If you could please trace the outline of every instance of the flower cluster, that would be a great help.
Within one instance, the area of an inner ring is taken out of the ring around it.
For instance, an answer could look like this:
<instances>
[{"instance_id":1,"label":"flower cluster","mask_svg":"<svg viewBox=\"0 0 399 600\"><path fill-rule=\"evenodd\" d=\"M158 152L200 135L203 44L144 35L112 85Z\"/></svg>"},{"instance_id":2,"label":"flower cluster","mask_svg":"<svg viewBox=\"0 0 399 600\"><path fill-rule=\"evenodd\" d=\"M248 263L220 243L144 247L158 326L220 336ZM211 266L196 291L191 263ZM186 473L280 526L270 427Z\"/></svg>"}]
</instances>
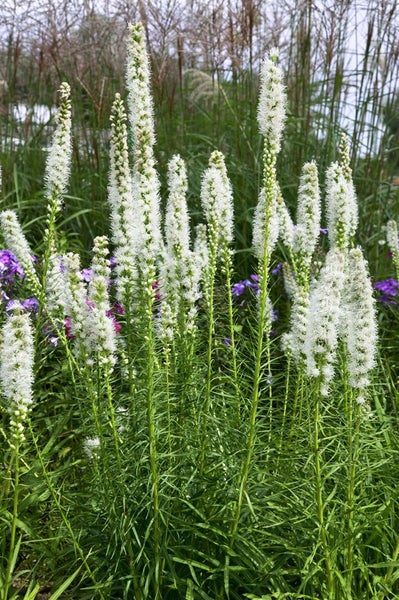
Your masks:
<instances>
[{"instance_id":1,"label":"flower cluster","mask_svg":"<svg viewBox=\"0 0 399 600\"><path fill-rule=\"evenodd\" d=\"M379 292L379 296L378 300L385 305L390 305L397 306L398 302L394 299L398 294L399 287L399 283L396 279L388 278L374 283L374 289Z\"/></svg>"},{"instance_id":2,"label":"flower cluster","mask_svg":"<svg viewBox=\"0 0 399 600\"><path fill-rule=\"evenodd\" d=\"M242 280L238 282L233 285L231 291L234 298L237 298L243 295L246 289L250 290L256 295L258 295L260 290L259 280L259 276L255 274L251 274L249 279Z\"/></svg>"},{"instance_id":3,"label":"flower cluster","mask_svg":"<svg viewBox=\"0 0 399 600\"><path fill-rule=\"evenodd\" d=\"M25 423L28 417L33 399L32 393L33 373L33 334L29 314L20 310L16 311L8 317L2 329L2 344L0 348L0 372L1 390L8 403L8 411L10 415L10 420L12 437L11 443L14 447L24 440Z\"/></svg>"}]
</instances>

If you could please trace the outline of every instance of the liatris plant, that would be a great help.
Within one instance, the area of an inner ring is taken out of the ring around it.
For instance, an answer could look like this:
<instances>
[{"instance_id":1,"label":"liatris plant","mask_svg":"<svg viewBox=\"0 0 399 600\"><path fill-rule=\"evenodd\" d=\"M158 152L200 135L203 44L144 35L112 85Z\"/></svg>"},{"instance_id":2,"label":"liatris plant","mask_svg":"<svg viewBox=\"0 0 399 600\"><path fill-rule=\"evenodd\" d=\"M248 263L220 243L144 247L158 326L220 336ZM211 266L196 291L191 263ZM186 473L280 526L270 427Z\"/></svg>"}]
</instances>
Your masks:
<instances>
[{"instance_id":1,"label":"liatris plant","mask_svg":"<svg viewBox=\"0 0 399 600\"><path fill-rule=\"evenodd\" d=\"M5 562L0 563L0 581L3 598L8 598L8 593L11 587L16 556L20 542L18 530L21 526L19 519L19 503L21 491L20 473L21 463L21 447L25 440L25 432L29 419L33 401L33 333L29 315L20 305L14 307L13 313L6 319L1 332L2 341L0 353L0 371L1 393L6 402L6 406L9 417L9 432L8 441L12 452L6 480L13 480L13 499L12 508L9 515L5 514L6 518L10 520L9 527L9 535L7 548L3 548Z\"/></svg>"},{"instance_id":2,"label":"liatris plant","mask_svg":"<svg viewBox=\"0 0 399 600\"><path fill-rule=\"evenodd\" d=\"M130 26L127 63L128 117L119 94L115 97L111 115L109 197L110 228L93 239L92 262L88 266L60 230L57 215L66 189L70 155L69 87L63 83L57 126L46 169L47 227L36 264L15 212L2 211L0 221L6 249L0 253L0 277L4 308L0 360L0 378L4 399L0 428L8 449L0 445L0 467L7 474L0 486L2 513L1 600L23 595L31 599L44 577L56 583L51 593L56 599L71 586L70 597L133 600L182 598L212 600L270 597L391 600L397 593L397 464L398 440L395 411L384 399L394 387L387 382L380 386L373 379L378 341L372 285L362 250L354 246L358 218L346 136L342 137L338 160L327 169L323 216L316 162L305 162L299 179L297 211L293 218L278 179L278 158L281 153L286 101L283 75L274 49L262 64L258 122L264 145L261 187L253 223L253 247L247 251L255 266L248 279L235 280L233 192L224 155L214 149L202 178L200 199L203 215L191 242L190 180L183 157L174 154L168 164L167 197L162 204L155 160L155 131L144 27ZM31 317L16 296L26 287L41 302L39 318ZM270 272L275 252L284 255L284 279L288 302ZM321 220L327 216L330 249L318 248ZM282 310L278 331L271 335L272 310L270 296ZM399 246L391 224L392 253ZM40 491L30 499L32 481ZM33 339L36 352L33 382ZM23 590L26 571L31 580Z\"/></svg>"}]
</instances>

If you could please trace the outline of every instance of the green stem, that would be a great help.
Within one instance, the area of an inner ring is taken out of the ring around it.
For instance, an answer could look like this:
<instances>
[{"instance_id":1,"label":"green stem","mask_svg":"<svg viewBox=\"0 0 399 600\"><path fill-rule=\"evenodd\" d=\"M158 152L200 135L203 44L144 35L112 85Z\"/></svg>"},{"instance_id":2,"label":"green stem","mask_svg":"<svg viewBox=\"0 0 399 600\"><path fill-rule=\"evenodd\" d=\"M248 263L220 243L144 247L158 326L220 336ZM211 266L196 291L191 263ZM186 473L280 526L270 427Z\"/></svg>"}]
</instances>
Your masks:
<instances>
[{"instance_id":1,"label":"green stem","mask_svg":"<svg viewBox=\"0 0 399 600\"><path fill-rule=\"evenodd\" d=\"M158 459L155 417L154 384L154 373L155 369L154 354L153 325L153 295L148 293L147 318L147 334L146 338L147 350L146 354L147 358L146 370L147 376L147 418L149 445L150 461L150 467L152 487L153 521L154 551L154 575L155 593L154 600L159 600L161 597L161 571L160 548L159 504L159 490ZM150 289L155 278L150 278L149 289Z\"/></svg>"},{"instance_id":2,"label":"green stem","mask_svg":"<svg viewBox=\"0 0 399 600\"><path fill-rule=\"evenodd\" d=\"M12 582L12 572L15 564L14 555L16 548L16 537L18 517L19 507L19 488L20 470L19 447L19 440L15 438L15 444L13 449L13 453L15 460L14 483L13 511L11 524L9 548L8 558L2 593L3 593L3 599L7 600L8 596L8 592Z\"/></svg>"},{"instance_id":3,"label":"green stem","mask_svg":"<svg viewBox=\"0 0 399 600\"><path fill-rule=\"evenodd\" d=\"M325 510L323 496L323 480L322 476L320 434L321 426L321 416L320 412L321 406L321 400L320 387L319 385L315 395L316 397L314 412L314 435L313 442L316 496L317 517L319 526L319 532L324 555L328 599L331 600L335 597L334 590L334 582L331 557L327 532L325 524Z\"/></svg>"}]
</instances>

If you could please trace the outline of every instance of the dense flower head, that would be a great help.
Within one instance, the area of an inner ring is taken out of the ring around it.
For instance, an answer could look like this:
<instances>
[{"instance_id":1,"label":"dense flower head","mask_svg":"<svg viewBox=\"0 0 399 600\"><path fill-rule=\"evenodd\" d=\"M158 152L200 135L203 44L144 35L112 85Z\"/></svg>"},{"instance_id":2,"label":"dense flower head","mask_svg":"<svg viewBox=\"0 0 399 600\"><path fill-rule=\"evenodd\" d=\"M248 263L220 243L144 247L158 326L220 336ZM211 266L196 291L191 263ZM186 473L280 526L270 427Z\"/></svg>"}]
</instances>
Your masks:
<instances>
[{"instance_id":1,"label":"dense flower head","mask_svg":"<svg viewBox=\"0 0 399 600\"><path fill-rule=\"evenodd\" d=\"M136 273L135 262L138 244L138 224L134 209L134 201L128 151L128 136L126 122L126 112L120 95L116 94L111 113L110 164L110 171L108 191L108 200L111 211L111 222L112 240L115 246L116 278L117 295L120 301L128 299L132 294Z\"/></svg>"},{"instance_id":2,"label":"dense flower head","mask_svg":"<svg viewBox=\"0 0 399 600\"><path fill-rule=\"evenodd\" d=\"M337 246L342 249L347 249L356 232L358 218L357 209L357 202L354 188L352 180L348 181L346 172L340 164L335 162L327 169L326 176L326 196L328 229L331 247Z\"/></svg>"},{"instance_id":3,"label":"dense flower head","mask_svg":"<svg viewBox=\"0 0 399 600\"><path fill-rule=\"evenodd\" d=\"M283 82L283 76L281 68L277 65L278 55L278 50L272 49L267 57L264 61L261 70L261 84L258 108L258 121L260 133L265 137L265 144L274 153L278 153L280 149L282 133L286 116L286 104L287 102L285 88Z\"/></svg>"},{"instance_id":4,"label":"dense flower head","mask_svg":"<svg viewBox=\"0 0 399 600\"><path fill-rule=\"evenodd\" d=\"M277 203L277 198L274 193L268 207L267 204L267 196L265 188L262 189L259 195L258 203L255 210L253 222L253 239L252 243L255 254L259 260L263 260L265 248L265 237L267 237L267 248L269 256L273 250L278 240L280 228L280 221Z\"/></svg>"},{"instance_id":5,"label":"dense flower head","mask_svg":"<svg viewBox=\"0 0 399 600\"><path fill-rule=\"evenodd\" d=\"M40 283L34 268L33 257L29 244L24 234L16 213L11 210L5 210L0 213L0 223L5 242L8 249L15 255L21 266L35 295L40 296Z\"/></svg>"},{"instance_id":6,"label":"dense flower head","mask_svg":"<svg viewBox=\"0 0 399 600\"><path fill-rule=\"evenodd\" d=\"M294 233L294 252L300 255L307 265L309 264L320 233L320 220L321 214L320 197L317 166L315 162L310 162L303 165L298 193L297 226Z\"/></svg>"},{"instance_id":7,"label":"dense flower head","mask_svg":"<svg viewBox=\"0 0 399 600\"><path fill-rule=\"evenodd\" d=\"M173 156L168 165L168 184L169 192L166 209L165 220L165 240L169 251L178 259L185 255L189 252L190 243L189 220L186 197L188 187L186 167L184 161L179 155Z\"/></svg>"},{"instance_id":8,"label":"dense flower head","mask_svg":"<svg viewBox=\"0 0 399 600\"><path fill-rule=\"evenodd\" d=\"M72 151L71 138L71 113L70 86L64 81L60 87L60 92L61 102L56 117L57 126L54 134L46 165L46 171L45 175L47 196L52 203L54 203L54 208L59 209L61 206L61 197L65 193L69 176Z\"/></svg>"},{"instance_id":9,"label":"dense flower head","mask_svg":"<svg viewBox=\"0 0 399 600\"><path fill-rule=\"evenodd\" d=\"M10 420L12 439L12 443L24 441L24 428L33 400L32 390L33 378L33 350L34 346L32 329L29 314L17 308L6 320L2 329L2 343L0 347L0 379L2 392L7 401L7 408L10 415Z\"/></svg>"},{"instance_id":10,"label":"dense flower head","mask_svg":"<svg viewBox=\"0 0 399 600\"><path fill-rule=\"evenodd\" d=\"M341 297L345 279L345 253L338 248L332 248L327 254L325 263L320 272L319 280L310 292L306 331L303 350L306 356L306 366L308 375L312 377L319 377L322 395L329 395L329 385L333 377L335 357L338 341L339 322L341 314Z\"/></svg>"},{"instance_id":11,"label":"dense flower head","mask_svg":"<svg viewBox=\"0 0 399 600\"><path fill-rule=\"evenodd\" d=\"M343 318L345 339L347 348L349 381L350 385L362 391L369 383L369 373L375 363L375 357L377 346L377 327L372 285L369 277L367 265L360 248L350 250L349 257L349 269L343 296L343 303L344 311ZM362 393L358 397L358 403L364 403L364 397Z\"/></svg>"}]
</instances>

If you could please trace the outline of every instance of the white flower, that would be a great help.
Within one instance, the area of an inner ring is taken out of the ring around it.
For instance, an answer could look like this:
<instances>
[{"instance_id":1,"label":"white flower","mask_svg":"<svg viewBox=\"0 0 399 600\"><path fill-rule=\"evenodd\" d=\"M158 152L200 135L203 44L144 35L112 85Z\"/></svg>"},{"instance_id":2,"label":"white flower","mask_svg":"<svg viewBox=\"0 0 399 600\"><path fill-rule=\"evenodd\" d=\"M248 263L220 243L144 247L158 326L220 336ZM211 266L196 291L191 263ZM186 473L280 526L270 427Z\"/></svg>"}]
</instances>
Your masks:
<instances>
[{"instance_id":1,"label":"white flower","mask_svg":"<svg viewBox=\"0 0 399 600\"><path fill-rule=\"evenodd\" d=\"M223 156L221 152L216 151L211 154L208 167L203 174L201 189L201 201L204 213L207 223L210 247L214 245L214 251L224 249L231 244L233 236L233 201L231 184L228 178Z\"/></svg>"},{"instance_id":2,"label":"white flower","mask_svg":"<svg viewBox=\"0 0 399 600\"><path fill-rule=\"evenodd\" d=\"M327 170L326 177L326 190L327 220L329 236L331 247L335 246L343 249L347 249L350 241L353 237L356 231L357 223L357 203L354 188L352 182L347 180L345 172L342 166L337 163L333 163Z\"/></svg>"},{"instance_id":3,"label":"white flower","mask_svg":"<svg viewBox=\"0 0 399 600\"><path fill-rule=\"evenodd\" d=\"M29 314L16 309L12 315L7 318L2 329L2 343L0 347L0 378L2 391L8 402L8 409L11 419L12 435L20 441L24 439L23 431L25 422L28 417L33 399L32 391L33 377L33 364L34 360L33 351L34 346L32 329Z\"/></svg>"},{"instance_id":4,"label":"white flower","mask_svg":"<svg viewBox=\"0 0 399 600\"><path fill-rule=\"evenodd\" d=\"M108 284L110 273L110 268L108 258L108 239L104 236L95 237L94 243L92 267L93 272L92 277L89 283L88 292L89 299L88 301L89 309L85 326L86 328L87 343L89 344L89 352L94 353L100 365L111 369L115 363L116 342L115 337L115 329L113 321L109 316L110 306L108 291Z\"/></svg>"},{"instance_id":5,"label":"white flower","mask_svg":"<svg viewBox=\"0 0 399 600\"><path fill-rule=\"evenodd\" d=\"M321 391L324 395L328 395L328 386L333 376L333 368L338 340L338 331L341 312L341 296L345 278L345 254L338 248L333 248L327 253L325 265L321 269L319 279L310 293L306 334L304 342L304 350L306 357L307 372L309 376L320 378L321 386Z\"/></svg>"},{"instance_id":6,"label":"white flower","mask_svg":"<svg viewBox=\"0 0 399 600\"><path fill-rule=\"evenodd\" d=\"M60 208L61 199L66 190L70 171L70 165L72 152L71 137L71 115L70 86L64 81L60 87L61 104L57 112L56 119L57 126L53 138L52 144L47 158L45 175L47 196L57 210Z\"/></svg>"},{"instance_id":7,"label":"white flower","mask_svg":"<svg viewBox=\"0 0 399 600\"><path fill-rule=\"evenodd\" d=\"M253 238L252 243L255 254L259 260L262 260L264 255L264 243L265 237L267 237L268 249L269 258L277 242L279 234L279 217L277 205L277 201L274 194L269 207L266 207L266 193L264 188L262 188L259 197L257 206L255 210L253 224Z\"/></svg>"},{"instance_id":8,"label":"white flower","mask_svg":"<svg viewBox=\"0 0 399 600\"><path fill-rule=\"evenodd\" d=\"M41 294L41 286L33 265L32 252L24 234L15 212L11 210L7 210L0 213L0 222L6 247L13 252L21 264L34 293L39 298Z\"/></svg>"},{"instance_id":9,"label":"white flower","mask_svg":"<svg viewBox=\"0 0 399 600\"><path fill-rule=\"evenodd\" d=\"M375 356L377 348L377 328L375 306L372 284L369 277L366 262L360 248L350 250L349 257L348 273L344 296L344 335L347 347L349 382L351 386L363 390L369 383L369 373L375 363Z\"/></svg>"},{"instance_id":10,"label":"white flower","mask_svg":"<svg viewBox=\"0 0 399 600\"><path fill-rule=\"evenodd\" d=\"M152 285L155 274L155 264L162 247L162 240L160 226L160 209L159 182L155 167L155 161L153 149L155 141L152 99L150 91L150 80L149 59L145 44L144 27L140 24L129 26L130 35L128 47L127 78L129 115L134 141L133 192L134 205L137 210L136 218L140 229L138 236L138 265L144 280L144 284L147 288Z\"/></svg>"},{"instance_id":11,"label":"white flower","mask_svg":"<svg viewBox=\"0 0 399 600\"><path fill-rule=\"evenodd\" d=\"M283 76L280 67L276 64L278 59L278 51L273 49L263 63L261 70L261 84L258 108L258 121L260 133L264 136L266 145L276 154L279 152L280 148L282 133L286 116L286 104L287 102L285 88L283 84Z\"/></svg>"},{"instance_id":12,"label":"white flower","mask_svg":"<svg viewBox=\"0 0 399 600\"><path fill-rule=\"evenodd\" d=\"M62 271L62 257L60 256L53 250L49 256L49 261L46 276L46 307L51 312L57 312L62 311L65 315L65 283Z\"/></svg>"},{"instance_id":13,"label":"white flower","mask_svg":"<svg viewBox=\"0 0 399 600\"><path fill-rule=\"evenodd\" d=\"M308 319L309 303L309 292L301 286L294 286L292 296L292 304L290 320L291 327L289 332L283 336L283 345L284 351L291 355L296 363L301 363L304 359L304 347L305 343Z\"/></svg>"},{"instance_id":14,"label":"white flower","mask_svg":"<svg viewBox=\"0 0 399 600\"><path fill-rule=\"evenodd\" d=\"M303 165L298 194L297 225L294 234L293 247L294 253L301 256L307 266L309 265L320 233L320 221L321 213L317 166L315 162L310 162Z\"/></svg>"},{"instance_id":15,"label":"white flower","mask_svg":"<svg viewBox=\"0 0 399 600\"><path fill-rule=\"evenodd\" d=\"M276 207L278 215L279 227L279 236L288 248L292 249L294 237L295 230L293 222L285 203L280 189L278 189Z\"/></svg>"},{"instance_id":16,"label":"white flower","mask_svg":"<svg viewBox=\"0 0 399 600\"><path fill-rule=\"evenodd\" d=\"M108 200L111 208L111 221L112 239L115 246L117 299L125 303L132 297L136 275L135 260L138 244L138 220L137 216L138 208L135 212L129 161L126 122L126 116L123 103L118 93L112 106L111 121L110 162L110 175Z\"/></svg>"},{"instance_id":17,"label":"white flower","mask_svg":"<svg viewBox=\"0 0 399 600\"><path fill-rule=\"evenodd\" d=\"M165 239L168 248L176 258L186 255L189 251L190 242L189 221L187 206L186 195L188 187L186 168L183 159L177 155L170 160L168 167L168 178L169 194L167 202L165 218Z\"/></svg>"}]
</instances>

